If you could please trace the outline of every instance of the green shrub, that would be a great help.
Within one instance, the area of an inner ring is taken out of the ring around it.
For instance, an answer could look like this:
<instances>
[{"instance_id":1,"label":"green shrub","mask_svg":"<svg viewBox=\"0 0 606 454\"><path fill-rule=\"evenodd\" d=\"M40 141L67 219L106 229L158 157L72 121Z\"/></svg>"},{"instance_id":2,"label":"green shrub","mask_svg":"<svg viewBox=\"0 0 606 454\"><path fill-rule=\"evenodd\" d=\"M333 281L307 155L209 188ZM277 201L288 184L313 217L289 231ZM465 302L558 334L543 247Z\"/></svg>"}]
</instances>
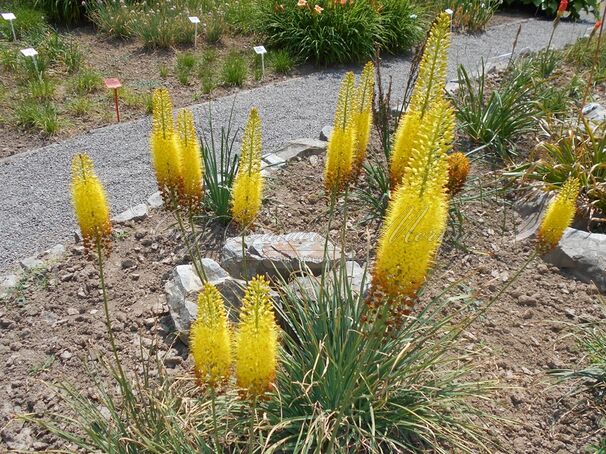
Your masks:
<instances>
[{"instance_id":1,"label":"green shrub","mask_svg":"<svg viewBox=\"0 0 606 454\"><path fill-rule=\"evenodd\" d=\"M78 0L34 0L34 7L44 12L51 21L62 24L73 24L78 22L83 19L85 11L85 4Z\"/></svg>"},{"instance_id":2,"label":"green shrub","mask_svg":"<svg viewBox=\"0 0 606 454\"><path fill-rule=\"evenodd\" d=\"M195 66L197 61L194 54L187 52L177 54L176 67L176 76L179 82L183 85L189 85L189 77L191 72Z\"/></svg>"},{"instance_id":3,"label":"green shrub","mask_svg":"<svg viewBox=\"0 0 606 454\"><path fill-rule=\"evenodd\" d=\"M137 5L126 5L114 0L98 0L93 7L89 7L88 12L89 17L101 31L117 38L126 38L132 35L131 23L136 19L137 12L143 9Z\"/></svg>"},{"instance_id":4,"label":"green shrub","mask_svg":"<svg viewBox=\"0 0 606 454\"><path fill-rule=\"evenodd\" d=\"M551 16L555 16L557 12L560 2L560 0L505 0L505 5L530 5L535 7L539 10ZM573 19L579 19L581 10L593 14L597 19L599 14L598 0L570 0L567 9L570 13L570 17Z\"/></svg>"},{"instance_id":5,"label":"green shrub","mask_svg":"<svg viewBox=\"0 0 606 454\"><path fill-rule=\"evenodd\" d=\"M553 128L548 139L540 143L537 149L538 157L536 161L523 164L511 171L508 175L526 179L542 181L551 189L561 187L568 178L572 176L576 177L580 180L583 196L578 199L586 204L587 211L593 211L595 218L606 217L606 122L597 128L586 121L577 128L566 125L562 128Z\"/></svg>"},{"instance_id":6,"label":"green shrub","mask_svg":"<svg viewBox=\"0 0 606 454\"><path fill-rule=\"evenodd\" d=\"M287 50L278 50L270 53L269 58L270 63L276 73L285 74L291 72L295 64L294 60Z\"/></svg>"},{"instance_id":7,"label":"green shrub","mask_svg":"<svg viewBox=\"0 0 606 454\"><path fill-rule=\"evenodd\" d=\"M243 56L233 50L225 59L222 70L223 80L226 85L239 87L243 85L247 75L247 63Z\"/></svg>"},{"instance_id":8,"label":"green shrub","mask_svg":"<svg viewBox=\"0 0 606 454\"><path fill-rule=\"evenodd\" d=\"M410 0L377 0L378 6L370 0L359 0L342 5L331 0L321 0L317 2L318 7L323 9L320 13L309 3L303 7L297 6L297 2L290 2L285 5L277 5L272 1L262 2L262 10L258 18L258 28L267 38L268 44L288 51L299 61L311 61L318 64L345 63L367 60L374 54L376 48L393 51L408 49L415 42L422 37L421 14Z\"/></svg>"},{"instance_id":9,"label":"green shrub","mask_svg":"<svg viewBox=\"0 0 606 454\"><path fill-rule=\"evenodd\" d=\"M316 280L312 277L311 286L289 287L285 285L280 289L283 296L278 303L278 317L287 328L282 338L283 350L276 386L279 391L267 401L266 410L272 432L267 442L269 452L277 448L281 452L442 452L442 447L447 446L454 452L464 452L482 447L480 431L471 421L477 411L472 408L467 398L484 393L488 385L465 381L466 369L454 354L456 339L461 333L465 322L454 322L454 313L463 314L449 306L449 316L440 315L448 303L438 298L428 304L421 313L408 319L391 334L386 334L381 314L376 322L365 301L364 283L352 287L344 257L335 270Z\"/></svg>"},{"instance_id":10,"label":"green shrub","mask_svg":"<svg viewBox=\"0 0 606 454\"><path fill-rule=\"evenodd\" d=\"M458 92L452 99L456 108L456 114L462 128L474 141L492 148L503 158L515 154L515 146L513 139L525 132L530 131L535 124L535 117L540 112L539 107L534 97L532 74L528 71L518 71L505 78L501 85L488 94L485 89L485 74L483 66L476 80L472 79L463 66L459 66L458 73L458 78L460 85Z\"/></svg>"},{"instance_id":11,"label":"green shrub","mask_svg":"<svg viewBox=\"0 0 606 454\"><path fill-rule=\"evenodd\" d=\"M488 22L502 3L502 0L442 0L437 2L437 6L441 10L448 8L453 11L453 27L460 28L473 32L482 31Z\"/></svg>"},{"instance_id":12,"label":"green shrub","mask_svg":"<svg viewBox=\"0 0 606 454\"><path fill-rule=\"evenodd\" d=\"M52 135L58 132L60 128L60 123L55 105L48 103L41 103L37 101L25 101L16 108L15 113L16 119L18 124L24 127L38 130L47 135Z\"/></svg>"},{"instance_id":13,"label":"green shrub","mask_svg":"<svg viewBox=\"0 0 606 454\"><path fill-rule=\"evenodd\" d=\"M93 107L92 101L82 96L80 96L75 99L71 101L68 105L69 110L73 112L76 116L84 116L89 114Z\"/></svg>"},{"instance_id":14,"label":"green shrub","mask_svg":"<svg viewBox=\"0 0 606 454\"><path fill-rule=\"evenodd\" d=\"M13 5L10 10L15 14L16 18L13 22L16 34L18 39L22 39L31 35L38 35L44 33L48 27L43 15L41 12L33 9L17 5ZM12 40L13 38L11 28L9 22L4 20L0 20L0 39L7 40Z\"/></svg>"}]
</instances>

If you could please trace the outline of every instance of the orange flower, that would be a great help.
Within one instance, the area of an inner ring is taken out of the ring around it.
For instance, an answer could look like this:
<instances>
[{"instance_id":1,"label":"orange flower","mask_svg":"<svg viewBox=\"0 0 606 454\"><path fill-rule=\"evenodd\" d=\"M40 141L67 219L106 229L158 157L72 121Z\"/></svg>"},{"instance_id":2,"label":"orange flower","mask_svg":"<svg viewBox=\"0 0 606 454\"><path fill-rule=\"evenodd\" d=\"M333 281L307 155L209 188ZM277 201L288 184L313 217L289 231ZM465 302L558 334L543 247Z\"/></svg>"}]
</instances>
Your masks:
<instances>
[{"instance_id":1,"label":"orange flower","mask_svg":"<svg viewBox=\"0 0 606 454\"><path fill-rule=\"evenodd\" d=\"M569 1L567 0L561 0L558 9L558 13L563 13L567 10Z\"/></svg>"},{"instance_id":2,"label":"orange flower","mask_svg":"<svg viewBox=\"0 0 606 454\"><path fill-rule=\"evenodd\" d=\"M602 25L602 20L598 20L595 24L594 26L594 30L598 30Z\"/></svg>"},{"instance_id":3,"label":"orange flower","mask_svg":"<svg viewBox=\"0 0 606 454\"><path fill-rule=\"evenodd\" d=\"M321 14L324 9L325 8L323 8L319 5L315 5L314 10L317 12L315 13Z\"/></svg>"}]
</instances>

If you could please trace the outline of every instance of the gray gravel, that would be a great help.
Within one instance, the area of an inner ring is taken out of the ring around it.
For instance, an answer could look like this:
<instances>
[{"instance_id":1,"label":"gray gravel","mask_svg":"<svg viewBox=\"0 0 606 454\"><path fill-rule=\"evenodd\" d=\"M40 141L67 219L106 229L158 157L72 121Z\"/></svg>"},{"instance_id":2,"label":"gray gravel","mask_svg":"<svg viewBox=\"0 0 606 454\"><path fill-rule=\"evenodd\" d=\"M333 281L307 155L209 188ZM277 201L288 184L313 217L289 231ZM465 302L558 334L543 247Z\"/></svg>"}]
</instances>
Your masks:
<instances>
[{"instance_id":1,"label":"gray gravel","mask_svg":"<svg viewBox=\"0 0 606 454\"><path fill-rule=\"evenodd\" d=\"M56 243L71 241L71 233L75 227L68 192L70 160L75 153L85 151L91 155L96 165L97 172L105 185L114 215L143 201L156 189L148 155L149 118L98 129L73 139L0 160L0 183L2 190L0 210L0 270L12 266L20 259L46 249ZM251 106L258 106L263 123L264 152L274 151L289 140L302 137L317 137L323 126L331 122L339 83L345 71L360 67L321 71L310 75L238 93L235 101L234 122L237 127L242 125ZM537 50L546 45L552 26L551 22L531 19L497 26L480 35L455 35L450 52L449 78L454 76L458 62L472 69L477 68L482 58L491 63L507 60L516 33L520 22L523 26L517 49ZM393 76L394 97L403 89L410 63L406 57L391 59L385 62L384 78ZM589 23L562 23L557 30L552 47L561 47L586 33ZM214 101L212 107L214 123L221 125L228 117L235 96L228 96ZM206 124L208 104L201 104L193 107L199 126Z\"/></svg>"}]
</instances>

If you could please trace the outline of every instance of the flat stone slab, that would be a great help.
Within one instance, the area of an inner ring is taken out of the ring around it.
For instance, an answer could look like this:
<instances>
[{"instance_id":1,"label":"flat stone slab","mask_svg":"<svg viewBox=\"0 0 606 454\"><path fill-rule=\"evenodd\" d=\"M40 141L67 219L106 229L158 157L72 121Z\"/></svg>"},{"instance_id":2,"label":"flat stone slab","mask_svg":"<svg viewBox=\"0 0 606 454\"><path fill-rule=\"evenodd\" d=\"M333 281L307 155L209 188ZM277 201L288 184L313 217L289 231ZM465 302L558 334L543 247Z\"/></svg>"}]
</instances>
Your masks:
<instances>
[{"instance_id":1,"label":"flat stone slab","mask_svg":"<svg viewBox=\"0 0 606 454\"><path fill-rule=\"evenodd\" d=\"M593 122L597 124L600 124L606 121L606 109L602 105L598 103L593 102L585 105L582 109L582 113L584 117Z\"/></svg>"},{"instance_id":2,"label":"flat stone slab","mask_svg":"<svg viewBox=\"0 0 606 454\"><path fill-rule=\"evenodd\" d=\"M227 239L222 252L222 265L232 276L245 278L260 274L266 275L271 277L280 275L287 280L292 272L309 271L313 274L320 274L326 265L331 266L338 260L341 254L340 248L329 241L327 245L323 236L313 232L294 232L285 235L259 234L244 237L244 248L242 244L242 237L235 237ZM325 255L325 245L327 249Z\"/></svg>"},{"instance_id":3,"label":"flat stone slab","mask_svg":"<svg viewBox=\"0 0 606 454\"><path fill-rule=\"evenodd\" d=\"M601 293L606 293L606 234L591 233L584 231L570 228L566 230L557 247L544 257L546 261L568 272L573 276L586 283L594 283Z\"/></svg>"},{"instance_id":4,"label":"flat stone slab","mask_svg":"<svg viewBox=\"0 0 606 454\"><path fill-rule=\"evenodd\" d=\"M144 203L132 207L119 214L113 218L113 221L117 223L125 223L131 221L139 221L143 220L147 217L148 213L148 206Z\"/></svg>"},{"instance_id":5,"label":"flat stone slab","mask_svg":"<svg viewBox=\"0 0 606 454\"><path fill-rule=\"evenodd\" d=\"M199 291L203 288L202 282L197 274L194 265L178 265L173 271L171 277L165 284L165 291L170 314L175 326L178 336L184 343L188 343L188 337L191 324L197 317L197 300ZM202 263L204 271L209 282L215 285L224 298L229 317L234 321L241 305L241 299L244 293L245 282L233 278L214 260L203 258Z\"/></svg>"},{"instance_id":6,"label":"flat stone slab","mask_svg":"<svg viewBox=\"0 0 606 454\"><path fill-rule=\"evenodd\" d=\"M327 145L327 142L321 140L301 138L303 139L297 139L290 142L284 147L273 154L280 158L286 162L290 161L296 158L303 158L315 155L319 155L325 153Z\"/></svg>"}]
</instances>

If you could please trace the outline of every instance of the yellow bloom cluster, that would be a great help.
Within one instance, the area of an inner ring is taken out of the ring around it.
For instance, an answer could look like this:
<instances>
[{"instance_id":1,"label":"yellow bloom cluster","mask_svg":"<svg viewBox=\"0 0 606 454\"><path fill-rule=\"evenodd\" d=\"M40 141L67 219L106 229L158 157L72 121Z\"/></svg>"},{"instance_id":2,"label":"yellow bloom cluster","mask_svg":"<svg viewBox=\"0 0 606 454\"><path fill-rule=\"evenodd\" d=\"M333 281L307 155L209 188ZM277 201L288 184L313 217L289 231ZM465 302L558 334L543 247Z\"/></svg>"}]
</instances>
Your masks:
<instances>
[{"instance_id":1,"label":"yellow bloom cluster","mask_svg":"<svg viewBox=\"0 0 606 454\"><path fill-rule=\"evenodd\" d=\"M335 193L340 191L354 178L359 174L365 157L372 126L372 106L374 95L374 65L369 61L364 68L357 88L353 72L348 72L345 76L339 92L334 120L333 129L327 145L327 153L324 176L325 186L327 192Z\"/></svg>"},{"instance_id":2,"label":"yellow bloom cluster","mask_svg":"<svg viewBox=\"0 0 606 454\"><path fill-rule=\"evenodd\" d=\"M200 383L215 386L229 376L232 362L230 332L222 296L214 285L206 283L198 297L198 306L197 319L192 325L190 331L190 349L193 355L195 373Z\"/></svg>"},{"instance_id":3,"label":"yellow bloom cluster","mask_svg":"<svg viewBox=\"0 0 606 454\"><path fill-rule=\"evenodd\" d=\"M269 390L275 378L277 364L278 328L276 324L270 297L270 288L268 282L262 277L257 276L250 281L243 298L239 326L236 338L236 374L238 386L247 392L250 397L259 397Z\"/></svg>"},{"instance_id":4,"label":"yellow bloom cluster","mask_svg":"<svg viewBox=\"0 0 606 454\"><path fill-rule=\"evenodd\" d=\"M470 169L470 163L468 158L462 152L459 152L448 155L448 172L449 174L447 187L449 196L453 196L459 193L465 185Z\"/></svg>"},{"instance_id":5,"label":"yellow bloom cluster","mask_svg":"<svg viewBox=\"0 0 606 454\"><path fill-rule=\"evenodd\" d=\"M539 252L545 253L557 246L566 228L570 226L574 218L576 211L576 202L580 189L580 183L577 178L571 177L565 182L557 196L550 203L537 233L538 247Z\"/></svg>"},{"instance_id":6,"label":"yellow bloom cluster","mask_svg":"<svg viewBox=\"0 0 606 454\"><path fill-rule=\"evenodd\" d=\"M354 175L359 175L365 158L372 127L372 110L374 97L375 75L375 68L373 62L368 62L363 69L359 83L356 89L355 95L356 99L355 103L356 109L353 114L353 123L355 130L355 135L356 141L353 168Z\"/></svg>"},{"instance_id":7,"label":"yellow bloom cluster","mask_svg":"<svg viewBox=\"0 0 606 454\"><path fill-rule=\"evenodd\" d=\"M193 124L193 114L185 109L178 114L178 123L177 134L175 131L172 102L167 89L161 88L153 91L152 104L153 109L150 145L152 160L156 175L157 183L166 205L172 208L176 204L197 208L202 196L202 182L203 168L198 142Z\"/></svg>"},{"instance_id":8,"label":"yellow bloom cluster","mask_svg":"<svg viewBox=\"0 0 606 454\"><path fill-rule=\"evenodd\" d=\"M448 50L450 43L450 15L443 13L438 16L430 32L420 64L417 80L407 111L401 119L395 135L390 164L390 178L391 186L394 190L402 183L409 165L409 160L418 138L420 123L426 121L426 116L429 111L435 108L435 104L444 98L443 91L446 79L446 73L448 58Z\"/></svg>"},{"instance_id":9,"label":"yellow bloom cluster","mask_svg":"<svg viewBox=\"0 0 606 454\"><path fill-rule=\"evenodd\" d=\"M438 249L447 224L448 200L446 189L448 178L448 165L446 154L453 141L454 121L454 112L449 103L443 99L436 102L433 108L427 112L425 119L420 125L417 141L412 151L407 172L407 178L399 185L390 202L378 245L377 255L372 278L373 296L369 300L371 304L379 304L384 298L388 301L394 315L404 315L408 314L424 281Z\"/></svg>"},{"instance_id":10,"label":"yellow bloom cluster","mask_svg":"<svg viewBox=\"0 0 606 454\"><path fill-rule=\"evenodd\" d=\"M111 225L109 209L102 184L94 172L92 159L86 154L82 153L74 156L72 162L71 193L75 214L81 231L85 249L90 250L94 247L98 246L109 250L111 237Z\"/></svg>"},{"instance_id":11,"label":"yellow bloom cluster","mask_svg":"<svg viewBox=\"0 0 606 454\"><path fill-rule=\"evenodd\" d=\"M245 227L251 224L257 216L260 210L262 202L263 178L261 174L261 122L257 111L254 107L250 113L246 127L243 135L241 153L239 160L239 164L238 171L234 180L231 197L232 209L232 217L241 226Z\"/></svg>"}]
</instances>

